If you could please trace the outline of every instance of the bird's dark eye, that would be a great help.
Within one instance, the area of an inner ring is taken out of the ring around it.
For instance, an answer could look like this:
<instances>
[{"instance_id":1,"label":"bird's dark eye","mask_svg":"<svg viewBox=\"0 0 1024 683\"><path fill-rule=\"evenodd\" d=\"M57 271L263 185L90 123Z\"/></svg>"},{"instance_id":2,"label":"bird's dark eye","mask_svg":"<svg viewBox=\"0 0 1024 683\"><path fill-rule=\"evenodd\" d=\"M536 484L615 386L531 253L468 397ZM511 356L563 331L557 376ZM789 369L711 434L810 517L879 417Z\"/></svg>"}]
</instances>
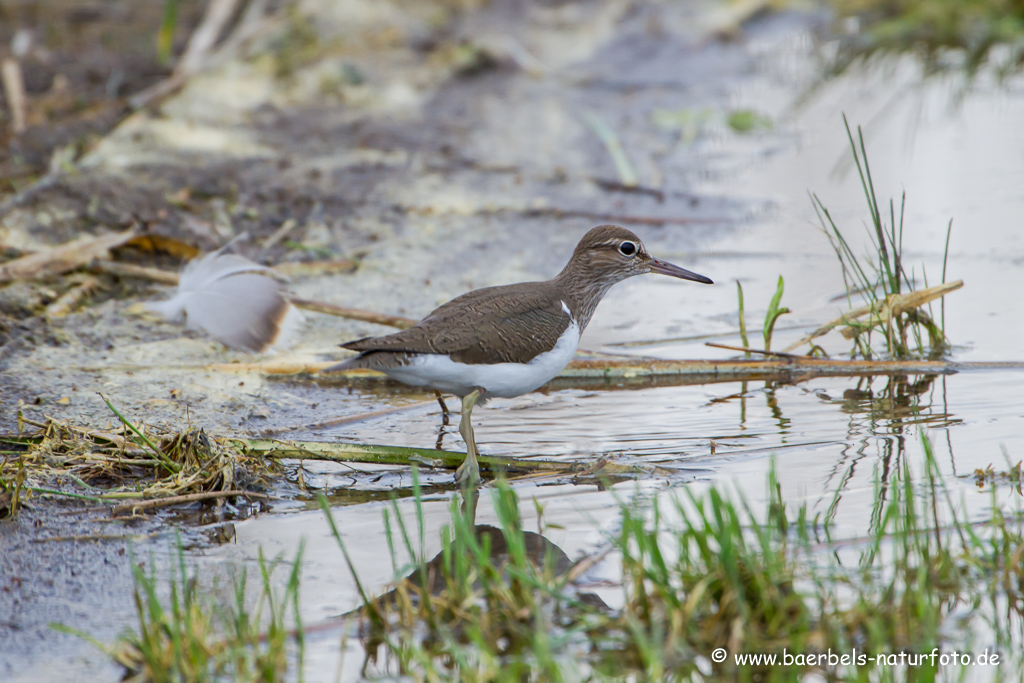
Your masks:
<instances>
[{"instance_id":1,"label":"bird's dark eye","mask_svg":"<svg viewBox=\"0 0 1024 683\"><path fill-rule=\"evenodd\" d=\"M620 244L619 249L620 253L626 256L634 256L637 252L637 245L634 243L629 241L625 241Z\"/></svg>"}]
</instances>

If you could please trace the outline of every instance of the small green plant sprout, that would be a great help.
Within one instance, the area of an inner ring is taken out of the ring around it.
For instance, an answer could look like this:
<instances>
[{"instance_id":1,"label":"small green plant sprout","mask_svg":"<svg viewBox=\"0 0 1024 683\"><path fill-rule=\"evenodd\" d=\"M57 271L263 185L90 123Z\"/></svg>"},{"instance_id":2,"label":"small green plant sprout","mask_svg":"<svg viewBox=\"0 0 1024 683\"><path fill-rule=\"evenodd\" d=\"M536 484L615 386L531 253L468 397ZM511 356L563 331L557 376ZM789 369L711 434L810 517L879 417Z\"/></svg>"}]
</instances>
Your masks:
<instances>
[{"instance_id":1,"label":"small green plant sprout","mask_svg":"<svg viewBox=\"0 0 1024 683\"><path fill-rule=\"evenodd\" d=\"M771 351L771 344L774 327L779 317L785 314L790 313L790 309L780 306L784 290L784 278L780 275L778 281L776 290L771 300L766 313L763 330L764 342L764 351Z\"/></svg>"},{"instance_id":2,"label":"small green plant sprout","mask_svg":"<svg viewBox=\"0 0 1024 683\"><path fill-rule=\"evenodd\" d=\"M741 343L744 348L749 348L749 340L746 327L745 312L744 295L741 283L737 279L736 283L737 287L738 305L738 315ZM751 355L749 351L744 351L745 356L749 358Z\"/></svg>"},{"instance_id":3,"label":"small green plant sprout","mask_svg":"<svg viewBox=\"0 0 1024 683\"><path fill-rule=\"evenodd\" d=\"M928 287L926 275L922 267L923 288L915 289L913 272L907 273L902 255L906 196L902 196L899 214L895 212L895 203L890 199L887 215L880 208L872 177L862 132L858 126L856 142L844 115L844 123L870 216L869 236L870 248L866 258L859 258L819 197L812 193L812 202L821 225L841 265L850 310L789 347L787 352L838 328L844 337L854 341L852 355L871 358L882 353L896 359L939 357L949 348L944 329L925 308L928 304L961 287L964 282L958 281ZM872 345L875 333L884 340L884 351ZM943 278L948 252L950 224L948 228L943 264ZM854 297L865 300L865 305L854 307Z\"/></svg>"},{"instance_id":4,"label":"small green plant sprout","mask_svg":"<svg viewBox=\"0 0 1024 683\"><path fill-rule=\"evenodd\" d=\"M655 109L651 115L651 120L654 125L662 129L679 131L679 143L688 145L698 138L704 131L712 125L716 118L715 110L708 108L702 109L680 109L676 110L662 109Z\"/></svg>"},{"instance_id":5,"label":"small green plant sprout","mask_svg":"<svg viewBox=\"0 0 1024 683\"><path fill-rule=\"evenodd\" d=\"M726 120L727 125L735 132L741 134L746 134L754 132L757 130L766 130L772 128L772 122L771 118L754 110L748 109L738 109L728 113Z\"/></svg>"}]
</instances>

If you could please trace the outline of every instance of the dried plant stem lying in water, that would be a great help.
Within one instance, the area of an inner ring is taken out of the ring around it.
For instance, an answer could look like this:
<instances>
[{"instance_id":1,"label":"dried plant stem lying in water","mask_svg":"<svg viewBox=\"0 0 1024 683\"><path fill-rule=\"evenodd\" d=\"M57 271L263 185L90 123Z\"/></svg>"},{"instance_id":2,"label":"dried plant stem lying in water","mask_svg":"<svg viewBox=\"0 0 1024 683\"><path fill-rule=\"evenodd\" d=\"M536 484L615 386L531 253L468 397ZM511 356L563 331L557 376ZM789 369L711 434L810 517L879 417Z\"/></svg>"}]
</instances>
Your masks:
<instances>
[{"instance_id":1,"label":"dried plant stem lying in water","mask_svg":"<svg viewBox=\"0 0 1024 683\"><path fill-rule=\"evenodd\" d=\"M285 441L265 439L235 440L249 457L281 458L386 465L411 466L418 465L455 470L464 460L467 454L460 452L379 445ZM603 459L559 461L479 455L481 468L495 472L522 473L545 473L557 475L624 476L667 474L672 470L649 465L626 465Z\"/></svg>"},{"instance_id":2,"label":"dried plant stem lying in water","mask_svg":"<svg viewBox=\"0 0 1024 683\"><path fill-rule=\"evenodd\" d=\"M827 323L808 335L786 347L783 351L789 352L826 334L835 328L839 328L844 338L853 339L865 329L872 327L888 325L892 319L908 314L917 316L923 321L930 321L928 314L917 309L962 287L964 281L958 280L951 283L945 283L924 289L912 291L906 294L891 294L883 300L854 309ZM941 343L943 339L936 339L934 343Z\"/></svg>"},{"instance_id":3,"label":"dried plant stem lying in water","mask_svg":"<svg viewBox=\"0 0 1024 683\"><path fill-rule=\"evenodd\" d=\"M230 490L226 491L210 491L171 497L136 501L121 504L114 507L112 511L113 516L125 513L135 514L144 510L187 503L239 496L252 498L273 499L271 495L242 490Z\"/></svg>"}]
</instances>

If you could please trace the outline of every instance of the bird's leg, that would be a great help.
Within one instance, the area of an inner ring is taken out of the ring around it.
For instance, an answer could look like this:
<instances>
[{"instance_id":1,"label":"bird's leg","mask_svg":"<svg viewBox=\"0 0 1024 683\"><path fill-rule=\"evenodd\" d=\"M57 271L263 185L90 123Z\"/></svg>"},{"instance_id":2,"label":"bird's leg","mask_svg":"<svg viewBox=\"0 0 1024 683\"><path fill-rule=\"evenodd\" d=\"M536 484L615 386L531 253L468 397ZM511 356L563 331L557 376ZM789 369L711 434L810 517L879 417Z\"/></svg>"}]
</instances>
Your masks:
<instances>
[{"instance_id":1,"label":"bird's leg","mask_svg":"<svg viewBox=\"0 0 1024 683\"><path fill-rule=\"evenodd\" d=\"M433 389L434 393L439 404L442 410L442 425L439 429L435 447L438 451L443 449L443 440L445 433L445 427L450 426L450 412L444 400L442 393L438 389Z\"/></svg>"},{"instance_id":2,"label":"bird's leg","mask_svg":"<svg viewBox=\"0 0 1024 683\"><path fill-rule=\"evenodd\" d=\"M450 423L449 417L450 412L443 398L442 392L434 388L434 393L439 404L442 410L442 424L447 427Z\"/></svg>"},{"instance_id":3,"label":"bird's leg","mask_svg":"<svg viewBox=\"0 0 1024 683\"><path fill-rule=\"evenodd\" d=\"M481 389L476 389L462 398L462 410L459 430L467 446L467 456L465 460L456 471L456 479L462 484L471 488L476 486L480 481L479 465L477 459L477 449L471 419L471 411L481 393Z\"/></svg>"},{"instance_id":4,"label":"bird's leg","mask_svg":"<svg viewBox=\"0 0 1024 683\"><path fill-rule=\"evenodd\" d=\"M480 492L478 488L474 487L469 487L462 491L461 511L467 523L467 528L473 530L476 526L476 518Z\"/></svg>"}]
</instances>

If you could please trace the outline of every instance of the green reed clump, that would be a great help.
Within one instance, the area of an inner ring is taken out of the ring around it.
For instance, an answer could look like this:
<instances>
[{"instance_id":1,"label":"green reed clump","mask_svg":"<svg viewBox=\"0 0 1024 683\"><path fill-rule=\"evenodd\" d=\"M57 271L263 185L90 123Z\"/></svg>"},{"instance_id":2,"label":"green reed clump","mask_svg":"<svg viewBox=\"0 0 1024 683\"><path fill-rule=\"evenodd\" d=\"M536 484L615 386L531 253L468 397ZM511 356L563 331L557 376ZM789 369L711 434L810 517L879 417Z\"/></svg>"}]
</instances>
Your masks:
<instances>
[{"instance_id":1,"label":"green reed clump","mask_svg":"<svg viewBox=\"0 0 1024 683\"><path fill-rule=\"evenodd\" d=\"M787 532L788 521L777 513L781 510L773 477L768 520L763 524L754 522L750 510L729 500L716 487L699 496L688 490L667 504L677 522L667 524L661 514L662 501L656 501L651 515L625 508L619 544L624 575L625 605L619 617L629 627L632 639L622 644L623 651L637 658L633 662L650 677L658 679L671 673L690 672L694 653L706 656L716 647L743 648L753 651L778 649L784 646L803 650L816 631L816 608L812 599L796 587L802 574L798 561L800 556Z\"/></svg>"},{"instance_id":2,"label":"green reed clump","mask_svg":"<svg viewBox=\"0 0 1024 683\"><path fill-rule=\"evenodd\" d=\"M158 577L151 561L148 573L138 564L133 565L134 591L138 629L122 636L113 647L108 647L63 625L55 624L55 628L84 637L103 649L126 670L122 681L154 683L233 681L281 682L292 669L302 670L304 642L298 602L302 545L291 565L284 591L272 587L271 579L280 564L278 560L268 561L260 551L258 562L260 582L254 605L245 569L231 579L229 600L197 589L197 569L187 567L179 540L175 562L166 581Z\"/></svg>"},{"instance_id":3,"label":"green reed clump","mask_svg":"<svg viewBox=\"0 0 1024 683\"><path fill-rule=\"evenodd\" d=\"M387 516L393 558L400 543L412 561L395 563L402 578L391 592L366 598L362 613L370 618L363 635L372 663L383 647L396 673L412 680L599 680L629 678L640 680L800 680L809 674L834 680L889 680L886 666L737 666L732 654L858 652L873 656L973 646L965 634L983 625L999 633L997 645L1009 666L1024 644L1024 543L1021 510L1005 513L995 502L990 519L969 523L943 483L928 441L924 439L924 471L914 474L905 459L888 482L878 481L878 509L865 536L835 539L828 518L811 517L806 505L786 506L773 470L769 476L768 507L760 512L714 485L701 493L689 488L656 498L650 506L623 505L621 527L610 538L622 584L621 604L613 609L577 584L581 569L542 536L522 530L516 493L501 481L492 492L500 528L474 525L471 514L454 506L440 554L428 561L422 551L422 512L417 512L417 530L410 530L394 507ZM708 657L717 648L726 648L727 660L709 668Z\"/></svg>"},{"instance_id":4,"label":"green reed clump","mask_svg":"<svg viewBox=\"0 0 1024 683\"><path fill-rule=\"evenodd\" d=\"M854 296L863 297L868 306L854 310L828 327L843 323L855 344L855 353L870 358L879 352L871 345L875 333L883 338L885 353L894 358L939 357L948 347L944 330L922 306L931 299L912 296L915 289L915 278L906 271L903 255L904 215L906 198L904 193L897 216L894 201L890 200L887 214L880 206L876 193L861 129L855 141L845 116L844 123L870 216L869 249L865 258L858 257L818 196L812 193L812 201L820 223L834 250L841 266L849 304L852 310ZM946 278L945 267L948 252L950 223L946 238L942 277ZM807 339L824 334L824 327ZM922 269L922 278L927 286L926 277Z\"/></svg>"},{"instance_id":5,"label":"green reed clump","mask_svg":"<svg viewBox=\"0 0 1024 683\"><path fill-rule=\"evenodd\" d=\"M920 59L927 73L961 69L970 77L988 64L1000 78L1017 74L1024 61L1024 4L1017 0L831 0L831 4L840 19L856 19L860 30L838 36L838 50L833 68L838 73L855 62L883 53L912 53Z\"/></svg>"}]
</instances>

